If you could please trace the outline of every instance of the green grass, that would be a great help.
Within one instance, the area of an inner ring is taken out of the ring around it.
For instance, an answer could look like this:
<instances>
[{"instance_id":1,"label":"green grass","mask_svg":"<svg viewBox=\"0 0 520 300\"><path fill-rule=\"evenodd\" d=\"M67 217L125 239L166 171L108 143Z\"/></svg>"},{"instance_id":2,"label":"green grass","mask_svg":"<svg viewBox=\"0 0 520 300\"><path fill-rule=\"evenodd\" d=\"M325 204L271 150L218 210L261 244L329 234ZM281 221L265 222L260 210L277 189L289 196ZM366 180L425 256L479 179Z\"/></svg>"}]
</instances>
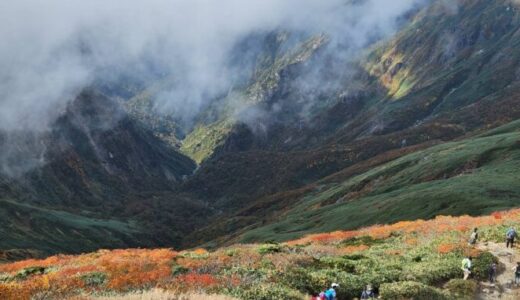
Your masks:
<instances>
[{"instance_id":1,"label":"green grass","mask_svg":"<svg viewBox=\"0 0 520 300\"><path fill-rule=\"evenodd\" d=\"M131 241L137 238L142 234L139 227L133 221L123 222L111 219L100 219L58 210L53 210L26 204L18 203L8 200L0 200L1 207L0 212L1 221L0 236L0 249L37 249L45 253L54 253L58 251L73 253L84 251L89 251L103 247L126 247L132 245Z\"/></svg>"},{"instance_id":2,"label":"green grass","mask_svg":"<svg viewBox=\"0 0 520 300\"><path fill-rule=\"evenodd\" d=\"M182 153L183 153L191 158L199 164L212 155L216 148L223 144L233 125L232 121L225 119L224 120L208 125L200 125L193 130L185 139L180 149Z\"/></svg>"}]
</instances>

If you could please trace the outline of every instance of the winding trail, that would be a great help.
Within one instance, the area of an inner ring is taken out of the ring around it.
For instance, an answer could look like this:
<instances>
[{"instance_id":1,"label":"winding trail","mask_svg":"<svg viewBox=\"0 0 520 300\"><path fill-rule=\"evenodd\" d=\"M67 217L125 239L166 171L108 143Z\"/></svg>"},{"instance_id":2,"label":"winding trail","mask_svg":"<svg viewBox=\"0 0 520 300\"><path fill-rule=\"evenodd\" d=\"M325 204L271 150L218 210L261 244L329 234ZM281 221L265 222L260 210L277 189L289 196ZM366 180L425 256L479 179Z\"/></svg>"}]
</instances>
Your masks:
<instances>
[{"instance_id":1,"label":"winding trail","mask_svg":"<svg viewBox=\"0 0 520 300\"><path fill-rule=\"evenodd\" d=\"M517 249L506 248L504 243L499 244L492 242L486 242L484 243L480 243L477 247L481 250L490 252L499 259L499 269L497 272L497 276L495 284L492 284L488 282L481 282L477 299L486 300L493 300L497 299L506 300L513 300L520 299L520 288L514 287L513 283L514 275L512 269L520 259Z\"/></svg>"}]
</instances>

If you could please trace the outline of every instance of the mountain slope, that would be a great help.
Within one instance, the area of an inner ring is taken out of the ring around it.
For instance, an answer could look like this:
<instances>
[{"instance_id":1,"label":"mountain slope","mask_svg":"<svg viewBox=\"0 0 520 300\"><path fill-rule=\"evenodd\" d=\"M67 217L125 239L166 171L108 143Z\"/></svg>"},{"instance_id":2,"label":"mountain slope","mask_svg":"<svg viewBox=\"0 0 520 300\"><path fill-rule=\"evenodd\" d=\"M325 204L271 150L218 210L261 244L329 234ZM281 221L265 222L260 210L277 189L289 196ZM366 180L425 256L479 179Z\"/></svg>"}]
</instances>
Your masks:
<instances>
[{"instance_id":1,"label":"mountain slope","mask_svg":"<svg viewBox=\"0 0 520 300\"><path fill-rule=\"evenodd\" d=\"M114 78L114 82L98 82L95 86L110 95L110 99L91 89L81 94L43 136L26 133L0 134L0 145L6 149L0 156L3 170L13 176L0 176L0 200L6 203L0 210L13 230L4 232L7 241L0 248L24 248L73 252L108 246L193 245L204 243L211 246L240 241L283 240L311 232L350 228L419 217L430 218L439 213L476 214L516 206L517 125L514 121L520 119L520 53L519 49L520 13L518 3L509 1L461 0L455 9L443 1L435 1L404 16L398 33L389 40L370 42L362 54L346 57L328 35L281 31L253 33L237 45L229 63L239 76L227 92L203 101L200 113L188 121L159 105L156 98L170 97L183 74L157 74L141 81L125 76ZM35 216L27 221L19 215L21 211ZM87 245L74 243L82 239L90 241ZM498 132L489 130L510 123ZM74 230L78 233L52 235ZM23 235L33 237L24 242Z\"/></svg>"},{"instance_id":2,"label":"mountain slope","mask_svg":"<svg viewBox=\"0 0 520 300\"><path fill-rule=\"evenodd\" d=\"M305 194L294 208L283 212L280 220L271 225L250 231L241 238L245 241L263 239L287 239L311 232L320 232L338 229L350 229L375 223L386 223L417 218L434 218L437 214L450 215L470 214L474 215L519 206L520 187L517 183L520 165L520 122L515 122L506 128L510 131L462 140L457 142L447 143L410 154L357 175L346 177L350 173L348 169L317 183L312 191Z\"/></svg>"},{"instance_id":3,"label":"mountain slope","mask_svg":"<svg viewBox=\"0 0 520 300\"><path fill-rule=\"evenodd\" d=\"M516 206L515 182L510 180L490 181L495 187L484 184L489 178L497 178L494 172L476 174L471 180L457 183L457 178L448 178L447 184L420 187L413 182L388 181L386 189L403 192L403 198L389 192L342 204L342 210L332 205L309 212L298 205L308 200L324 197L330 205L350 193L354 195L363 189L364 184L347 186L338 194L332 189L324 189L330 194L315 191L324 188L323 179L343 170L345 180L407 154L452 140L466 138L469 145L482 145L471 138L488 129L502 125L520 118L518 64L520 60L516 37L520 29L519 7L509 1L460 1L457 12L448 10L438 1L417 12L409 23L391 40L374 46L358 65L359 71L352 81L327 94L334 99L329 106L317 111L309 122L269 124L262 135L256 134L251 126L235 127L224 144L182 188L189 193L208 200L225 213L207 227L187 238L189 245L215 238L220 241L292 238L309 230L331 230L396 220L400 218L431 217L438 213L484 213L492 209ZM449 176L453 170L445 169L444 161L429 161L427 167L444 173L431 176ZM271 102L298 96L298 91L284 88ZM498 171L509 175L514 162L496 160ZM410 201L426 190L430 206ZM344 223L340 213L334 215L335 210L352 212L353 221ZM505 192L479 194L482 186ZM379 217L377 205L393 207ZM253 228L268 226L245 236L236 236ZM452 187L461 189L461 194L445 194ZM287 224L287 213L299 215ZM514 145L508 145L507 152L514 156ZM473 159L470 153L462 153L469 162ZM317 226L312 226L306 219L318 221ZM369 189L376 179L371 179L365 188ZM410 210L410 215L401 214L401 210ZM289 141L289 148L278 141ZM427 150L416 155L428 155ZM332 217L338 222L326 222Z\"/></svg>"},{"instance_id":4,"label":"mountain slope","mask_svg":"<svg viewBox=\"0 0 520 300\"><path fill-rule=\"evenodd\" d=\"M0 185L2 206L0 212L4 215L1 248L37 249L47 252L63 251L68 252L86 251L103 247L148 246L175 243L179 233L190 226L184 223L187 208L193 208L204 214L205 209L195 202L187 202L173 193L173 187L195 170L195 163L188 158L174 151L138 124L128 118L120 106L97 92L90 90L82 93L67 109L63 116L57 120L50 130L40 135L11 135L5 139L4 147L28 148L40 145L46 150L41 164L20 175L0 178ZM164 223L168 224L169 230L159 230Z\"/></svg>"}]
</instances>

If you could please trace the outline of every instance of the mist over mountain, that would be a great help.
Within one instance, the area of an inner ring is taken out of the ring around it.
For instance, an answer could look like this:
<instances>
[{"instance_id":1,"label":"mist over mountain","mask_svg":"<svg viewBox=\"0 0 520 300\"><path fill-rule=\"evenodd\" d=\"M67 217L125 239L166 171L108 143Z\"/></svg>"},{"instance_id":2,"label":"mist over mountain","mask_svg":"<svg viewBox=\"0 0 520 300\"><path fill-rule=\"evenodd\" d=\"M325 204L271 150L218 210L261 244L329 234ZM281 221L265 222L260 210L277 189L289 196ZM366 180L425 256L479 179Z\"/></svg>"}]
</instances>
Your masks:
<instances>
[{"instance_id":1,"label":"mist over mountain","mask_svg":"<svg viewBox=\"0 0 520 300\"><path fill-rule=\"evenodd\" d=\"M519 5L518 1L414 0L301 0L147 1L20 1L0 4L0 36L4 46L0 48L0 209L4 230L0 230L0 250L25 254L86 251L104 248L147 246L186 247L202 245L211 247L237 242L282 241L308 234L418 218L432 218L439 214L480 214L517 206L520 193L516 185L518 117L520 96Z\"/></svg>"},{"instance_id":2,"label":"mist over mountain","mask_svg":"<svg viewBox=\"0 0 520 300\"><path fill-rule=\"evenodd\" d=\"M291 32L291 38L284 46L287 52L296 44L313 35L326 34L328 38L328 53L337 62L348 61L367 45L395 32L404 14L417 7L422 1L406 0L394 1L391 5L383 1L357 1L349 2L332 0L321 3L314 1L199 1L171 1L153 0L145 4L135 1L53 1L46 3L25 0L2 4L1 16L4 21L0 34L4 44L0 53L0 114L0 128L6 131L20 130L47 131L51 123L63 113L67 104L85 87L98 83L118 96L132 95L116 89L123 84L137 91L157 80L167 78L171 83L152 98L153 111L167 115L186 126L192 126L196 117L216 99L225 95L234 88L250 81L260 52L266 44L254 37L277 31ZM321 80L321 66L315 66L316 71L300 84L310 90L332 84ZM334 75L339 70L327 70Z\"/></svg>"}]
</instances>

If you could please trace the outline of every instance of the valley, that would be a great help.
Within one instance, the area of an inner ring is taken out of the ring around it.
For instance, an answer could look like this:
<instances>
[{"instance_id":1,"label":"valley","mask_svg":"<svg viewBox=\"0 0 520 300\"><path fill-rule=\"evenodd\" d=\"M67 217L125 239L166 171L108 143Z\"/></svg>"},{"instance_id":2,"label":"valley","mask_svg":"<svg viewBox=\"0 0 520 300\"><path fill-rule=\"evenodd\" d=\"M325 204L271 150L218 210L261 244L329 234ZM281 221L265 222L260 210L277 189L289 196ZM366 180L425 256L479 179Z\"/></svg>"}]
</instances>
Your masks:
<instances>
[{"instance_id":1,"label":"valley","mask_svg":"<svg viewBox=\"0 0 520 300\"><path fill-rule=\"evenodd\" d=\"M153 4L146 8L132 4L122 11L106 6L103 14L84 8L69 31L48 21L50 34L34 40L42 49L19 48L0 57L0 104L0 299L37 299L125 297L132 293L185 294L246 299L302 299L336 281L347 287L338 299L354 299L368 283L374 285L386 299L447 299L450 293L465 300L483 296L484 266L469 283L461 281L460 259L471 254L488 264L496 258L505 227L520 225L520 4L513 0L398 0L391 7L375 0L291 4L287 2L256 3L258 12L229 8L229 14L219 14L221 7L214 4L177 6L180 2ZM482 243L473 249L464 241L473 227L482 228ZM0 30L1 36L18 46L16 38ZM189 10L196 24L183 26ZM32 31L20 25L19 31L30 36ZM186 9L186 17L174 12Z\"/></svg>"}]
</instances>

